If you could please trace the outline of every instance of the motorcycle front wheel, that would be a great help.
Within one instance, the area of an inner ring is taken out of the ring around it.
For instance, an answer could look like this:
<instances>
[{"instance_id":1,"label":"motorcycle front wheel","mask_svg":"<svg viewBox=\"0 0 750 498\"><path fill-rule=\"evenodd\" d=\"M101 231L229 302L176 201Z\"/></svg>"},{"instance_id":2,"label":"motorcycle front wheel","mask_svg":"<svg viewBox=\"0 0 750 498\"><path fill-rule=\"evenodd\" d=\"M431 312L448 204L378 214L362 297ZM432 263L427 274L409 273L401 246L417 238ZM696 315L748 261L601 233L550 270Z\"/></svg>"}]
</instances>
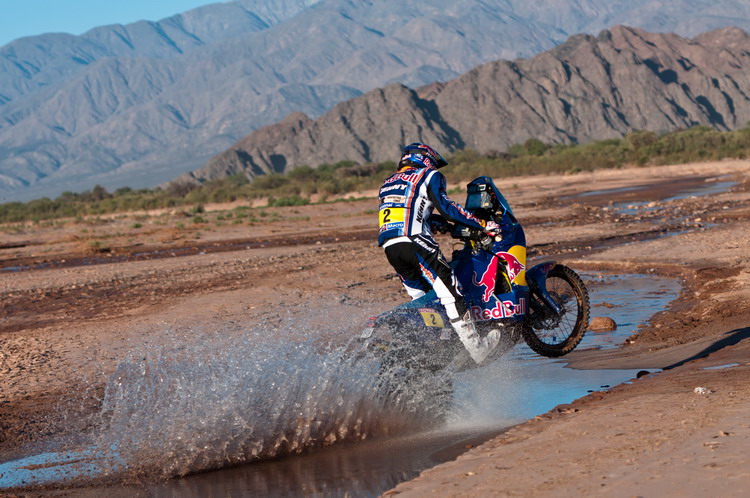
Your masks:
<instances>
[{"instance_id":1,"label":"motorcycle front wheel","mask_svg":"<svg viewBox=\"0 0 750 498\"><path fill-rule=\"evenodd\" d=\"M589 299L588 292L581 278L571 269L565 265L556 264L549 272L546 279L546 288L550 296L563 311L559 314L550 308L533 289L530 295L529 311L521 332L525 341L533 351L543 356L550 357L560 357L572 351L581 341L588 327L589 319Z\"/></svg>"}]
</instances>

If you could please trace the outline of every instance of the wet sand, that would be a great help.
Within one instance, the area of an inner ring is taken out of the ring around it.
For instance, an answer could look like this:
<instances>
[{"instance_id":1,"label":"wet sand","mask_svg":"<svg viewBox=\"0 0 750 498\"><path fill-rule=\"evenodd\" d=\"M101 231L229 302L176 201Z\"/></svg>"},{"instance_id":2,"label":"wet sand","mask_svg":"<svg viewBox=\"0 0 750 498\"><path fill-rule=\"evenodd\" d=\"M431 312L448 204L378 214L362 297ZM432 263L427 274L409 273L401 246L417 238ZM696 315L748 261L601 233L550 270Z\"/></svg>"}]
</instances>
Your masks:
<instances>
[{"instance_id":1,"label":"wet sand","mask_svg":"<svg viewBox=\"0 0 750 498\"><path fill-rule=\"evenodd\" d=\"M392 493L457 495L516 494L527 496L605 492L613 496L656 493L663 495L733 495L750 486L746 451L750 429L743 416L750 402L747 299L750 288L748 162L728 161L712 164L609 171L552 177L514 179L509 187L498 182L526 229L531 259L545 255L580 270L659 274L680 278L686 290L667 312L661 313L617 350L575 352L569 356L574 368L668 368L665 372L586 397L515 428L452 461L423 472L417 479L398 485ZM0 461L19 455L50 440L73 436L94 425L104 380L131 350L164 338L164 331L213 330L225 335L240 334L245 326L277 323L284 317L357 324L374 312L390 308L405 298L383 255L370 238L375 200L267 210L269 220L254 225L226 223L192 226L178 212L171 218L121 218L102 224L26 227L4 232L0 264L0 306ZM692 188L730 180L736 183L730 191L660 202ZM36 490L34 493L60 495L102 491ZM739 363L729 369L703 370L704 366ZM311 308L326 308L326 317L309 313ZM710 394L695 394L695 387L706 387ZM330 330L333 341L344 329ZM186 228L174 228L180 215ZM607 191L594 195L579 195L592 190Z\"/></svg>"}]
</instances>

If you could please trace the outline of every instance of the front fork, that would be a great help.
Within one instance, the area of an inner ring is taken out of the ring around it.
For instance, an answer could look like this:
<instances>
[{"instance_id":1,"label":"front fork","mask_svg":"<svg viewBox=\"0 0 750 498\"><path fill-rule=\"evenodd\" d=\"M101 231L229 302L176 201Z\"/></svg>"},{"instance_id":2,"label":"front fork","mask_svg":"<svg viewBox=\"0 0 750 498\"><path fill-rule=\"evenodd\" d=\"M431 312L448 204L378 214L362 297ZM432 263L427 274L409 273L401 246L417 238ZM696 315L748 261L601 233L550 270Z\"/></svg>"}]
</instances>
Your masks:
<instances>
[{"instance_id":1,"label":"front fork","mask_svg":"<svg viewBox=\"0 0 750 498\"><path fill-rule=\"evenodd\" d=\"M546 287L546 280L549 273L556 264L554 261L539 264L526 271L526 276L530 289L530 294L536 294L547 307L557 316L563 313L562 309L559 305L550 295Z\"/></svg>"}]
</instances>

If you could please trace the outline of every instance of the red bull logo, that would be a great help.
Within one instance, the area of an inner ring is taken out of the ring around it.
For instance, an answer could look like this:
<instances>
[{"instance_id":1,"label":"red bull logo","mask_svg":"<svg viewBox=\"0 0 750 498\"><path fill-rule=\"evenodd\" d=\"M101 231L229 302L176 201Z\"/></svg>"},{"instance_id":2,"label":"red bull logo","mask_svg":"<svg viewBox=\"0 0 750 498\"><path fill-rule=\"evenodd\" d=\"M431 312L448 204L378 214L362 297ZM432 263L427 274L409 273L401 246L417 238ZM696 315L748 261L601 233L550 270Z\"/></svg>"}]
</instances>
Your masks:
<instances>
[{"instance_id":1,"label":"red bull logo","mask_svg":"<svg viewBox=\"0 0 750 498\"><path fill-rule=\"evenodd\" d=\"M520 298L518 304L515 304L511 301L500 301L498 300L495 307L490 309L484 309L478 306L472 306L471 310L474 320L478 321L482 321L494 319L509 318L517 316L525 315L527 310L525 298Z\"/></svg>"},{"instance_id":2,"label":"red bull logo","mask_svg":"<svg viewBox=\"0 0 750 498\"><path fill-rule=\"evenodd\" d=\"M525 248L521 246L514 246L507 252L498 252L489 262L487 267L479 277L477 270L473 272L472 283L478 288L482 288L483 302L489 302L495 291L498 277L498 269L499 259L500 257L507 267L502 271L507 272L508 283L523 286L527 285L524 274L526 266L522 261L525 261ZM506 273L502 273L501 278L505 278Z\"/></svg>"},{"instance_id":3,"label":"red bull logo","mask_svg":"<svg viewBox=\"0 0 750 498\"><path fill-rule=\"evenodd\" d=\"M483 287L483 302L488 302L494 292L497 279L497 268L498 262L497 258L493 257L488 266L482 274L480 278L477 278L477 272L473 273L472 281L475 286L479 287Z\"/></svg>"},{"instance_id":4,"label":"red bull logo","mask_svg":"<svg viewBox=\"0 0 750 498\"><path fill-rule=\"evenodd\" d=\"M385 180L384 184L385 184L399 180L405 181L409 183L415 183L419 180L423 173L413 173L409 174L405 173L397 173Z\"/></svg>"}]
</instances>

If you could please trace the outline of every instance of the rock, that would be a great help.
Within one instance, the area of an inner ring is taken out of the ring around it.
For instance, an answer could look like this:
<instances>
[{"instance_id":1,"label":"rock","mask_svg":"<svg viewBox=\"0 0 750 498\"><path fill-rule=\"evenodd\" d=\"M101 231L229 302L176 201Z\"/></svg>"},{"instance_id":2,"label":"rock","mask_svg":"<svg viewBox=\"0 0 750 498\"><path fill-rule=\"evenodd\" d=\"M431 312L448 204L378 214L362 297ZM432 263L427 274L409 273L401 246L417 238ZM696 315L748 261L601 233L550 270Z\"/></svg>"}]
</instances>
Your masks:
<instances>
[{"instance_id":1,"label":"rock","mask_svg":"<svg viewBox=\"0 0 750 498\"><path fill-rule=\"evenodd\" d=\"M590 322L588 330L595 332L599 332L612 331L617 329L617 325L615 321L611 318L607 317L593 317Z\"/></svg>"}]
</instances>

